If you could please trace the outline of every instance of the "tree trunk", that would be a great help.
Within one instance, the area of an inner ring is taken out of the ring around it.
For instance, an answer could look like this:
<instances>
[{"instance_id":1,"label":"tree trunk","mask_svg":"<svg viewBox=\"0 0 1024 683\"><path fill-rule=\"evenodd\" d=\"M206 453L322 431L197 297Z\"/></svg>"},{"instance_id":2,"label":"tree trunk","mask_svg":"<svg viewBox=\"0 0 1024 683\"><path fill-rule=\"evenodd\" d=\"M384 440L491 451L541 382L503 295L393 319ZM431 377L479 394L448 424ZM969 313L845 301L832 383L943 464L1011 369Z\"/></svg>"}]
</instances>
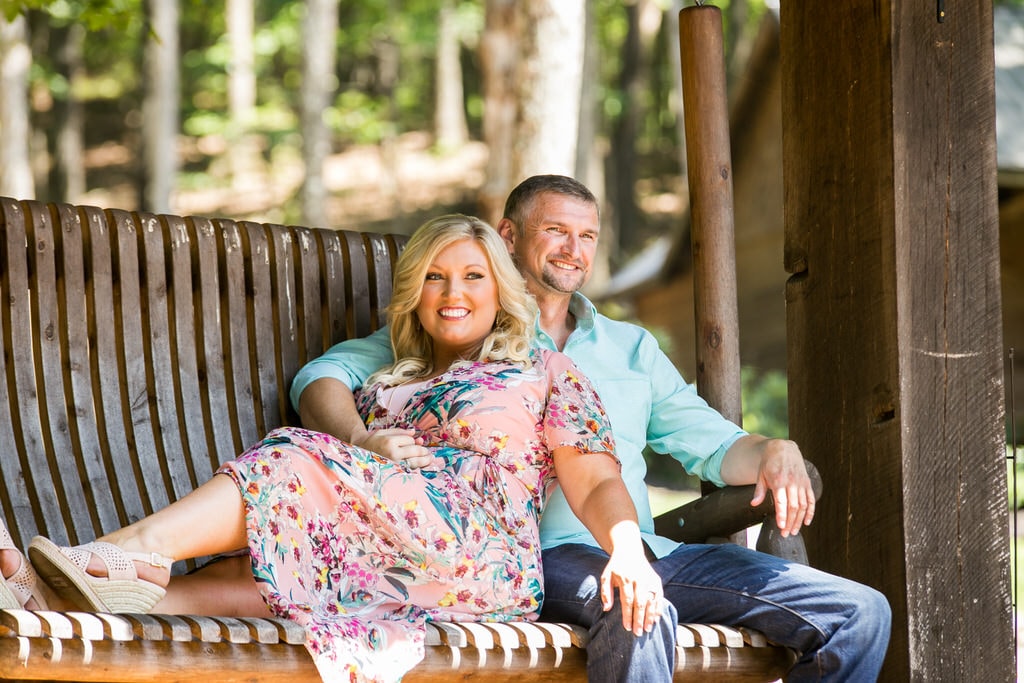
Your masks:
<instances>
[{"instance_id":1,"label":"tree trunk","mask_svg":"<svg viewBox=\"0 0 1024 683\"><path fill-rule=\"evenodd\" d=\"M456 150L468 141L468 130L465 113L460 50L461 42L454 16L453 0L443 0L439 11L435 77L436 83L435 133L437 147L443 151Z\"/></svg>"},{"instance_id":2,"label":"tree trunk","mask_svg":"<svg viewBox=\"0 0 1024 683\"><path fill-rule=\"evenodd\" d=\"M728 22L725 37L725 49L728 80L731 87L747 68L747 64L757 31L755 26L748 26L750 9L748 0L730 0L728 8Z\"/></svg>"},{"instance_id":3,"label":"tree trunk","mask_svg":"<svg viewBox=\"0 0 1024 683\"><path fill-rule=\"evenodd\" d=\"M326 206L326 189L323 176L323 165L331 149L330 138L322 114L330 102L330 98L335 89L336 31L338 20L339 0L307 0L305 17L302 28L303 42L303 77L301 91L301 124L305 173L300 194L302 218L305 225L323 227L328 225Z\"/></svg>"},{"instance_id":4,"label":"tree trunk","mask_svg":"<svg viewBox=\"0 0 1024 683\"><path fill-rule=\"evenodd\" d=\"M599 134L601 119L598 107L598 96L601 82L600 75L601 57L593 3L586 4L583 74L581 86L579 123L574 177L585 184L600 198L604 193L603 172L604 150L598 148Z\"/></svg>"},{"instance_id":5,"label":"tree trunk","mask_svg":"<svg viewBox=\"0 0 1024 683\"><path fill-rule=\"evenodd\" d=\"M522 0L517 7L524 30L521 40L522 52L516 80L518 107L517 123L514 134L512 177L516 182L528 176L539 173L573 174L575 170L584 56L585 18L584 0Z\"/></svg>"},{"instance_id":6,"label":"tree trunk","mask_svg":"<svg viewBox=\"0 0 1024 683\"><path fill-rule=\"evenodd\" d=\"M518 180L512 176L512 152L517 110L515 79L519 53L519 27L515 0L486 0L485 28L480 43L480 53L483 87L483 137L489 151L486 178L479 194L479 215L494 226L501 217L505 197Z\"/></svg>"},{"instance_id":7,"label":"tree trunk","mask_svg":"<svg viewBox=\"0 0 1024 683\"><path fill-rule=\"evenodd\" d=\"M684 111L685 106L682 97L682 90L680 52L680 40L677 28L679 13L683 8L684 4L683 0L671 0L671 6L666 10L667 42L668 56L674 76L669 104L669 109L675 118L676 130L679 142L678 147L681 176L680 191L685 198L684 205L689 205L688 175Z\"/></svg>"},{"instance_id":8,"label":"tree trunk","mask_svg":"<svg viewBox=\"0 0 1024 683\"><path fill-rule=\"evenodd\" d=\"M161 213L171 212L171 198L175 185L178 162L177 138L179 131L179 0L146 0L150 31L146 37L145 58L145 92L143 106L143 124L144 189L141 205L143 210Z\"/></svg>"},{"instance_id":9,"label":"tree trunk","mask_svg":"<svg viewBox=\"0 0 1024 683\"><path fill-rule=\"evenodd\" d=\"M574 177L589 188L603 207L605 203L605 181L604 164L606 157L606 145L600 143L599 131L601 120L598 104L598 94L600 83L600 54L593 3L586 3L584 60L577 147ZM599 240L587 291L601 291L611 278L610 263L615 244L610 226L605 226L607 233Z\"/></svg>"},{"instance_id":10,"label":"tree trunk","mask_svg":"<svg viewBox=\"0 0 1024 683\"><path fill-rule=\"evenodd\" d=\"M262 162L256 142L250 134L255 112L257 87L256 83L253 39L254 27L254 0L226 0L226 22L231 55L228 70L229 123L227 136L229 163L232 187L237 190L249 188L252 178L260 176Z\"/></svg>"},{"instance_id":11,"label":"tree trunk","mask_svg":"<svg viewBox=\"0 0 1024 683\"><path fill-rule=\"evenodd\" d=\"M83 49L86 31L82 24L71 24L64 30L51 34L61 39L56 48L56 62L67 80L68 85L66 97L54 107L57 114L56 164L51 177L50 195L58 201L77 203L86 191L86 180L84 154L84 106L77 96L78 86L84 74Z\"/></svg>"},{"instance_id":12,"label":"tree trunk","mask_svg":"<svg viewBox=\"0 0 1024 683\"><path fill-rule=\"evenodd\" d=\"M19 16L10 23L0 17L0 132L0 193L20 199L34 199L35 191L29 152L30 128L28 106L28 74L32 59L27 42L27 28L24 16Z\"/></svg>"},{"instance_id":13,"label":"tree trunk","mask_svg":"<svg viewBox=\"0 0 1024 683\"><path fill-rule=\"evenodd\" d=\"M662 13L650 0L637 0L625 6L630 26L622 49L623 64L619 83L623 98L622 112L613 130L611 174L615 232L620 246L627 254L638 245L641 236L637 231L639 216L636 194L638 160L635 144L644 115L643 93L649 88L650 59L651 45L657 33Z\"/></svg>"}]
</instances>

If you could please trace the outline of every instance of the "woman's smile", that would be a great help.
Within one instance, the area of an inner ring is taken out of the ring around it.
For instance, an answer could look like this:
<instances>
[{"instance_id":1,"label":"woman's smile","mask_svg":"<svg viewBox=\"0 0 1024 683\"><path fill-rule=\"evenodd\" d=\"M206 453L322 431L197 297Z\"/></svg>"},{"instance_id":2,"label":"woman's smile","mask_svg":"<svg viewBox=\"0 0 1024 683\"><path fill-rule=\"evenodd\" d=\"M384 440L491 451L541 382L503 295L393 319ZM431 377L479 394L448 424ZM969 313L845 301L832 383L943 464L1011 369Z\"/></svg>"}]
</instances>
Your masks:
<instances>
[{"instance_id":1,"label":"woman's smile","mask_svg":"<svg viewBox=\"0 0 1024 683\"><path fill-rule=\"evenodd\" d=\"M416 313L425 331L433 339L435 367L446 367L454 360L474 357L483 341L492 330L499 306L498 287L489 261L483 248L474 240L462 239L443 248L432 261L426 272Z\"/></svg>"}]
</instances>

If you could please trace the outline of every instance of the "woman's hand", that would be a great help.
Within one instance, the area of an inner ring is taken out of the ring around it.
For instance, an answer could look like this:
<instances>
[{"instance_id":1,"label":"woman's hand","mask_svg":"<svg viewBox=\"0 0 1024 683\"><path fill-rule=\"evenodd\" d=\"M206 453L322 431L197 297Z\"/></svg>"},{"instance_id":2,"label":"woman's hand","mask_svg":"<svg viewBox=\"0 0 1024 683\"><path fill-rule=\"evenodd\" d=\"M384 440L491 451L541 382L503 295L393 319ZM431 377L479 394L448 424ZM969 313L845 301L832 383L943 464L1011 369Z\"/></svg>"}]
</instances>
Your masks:
<instances>
[{"instance_id":1,"label":"woman's hand","mask_svg":"<svg viewBox=\"0 0 1024 683\"><path fill-rule=\"evenodd\" d=\"M357 440L354 445L378 454L392 461L406 466L412 469L425 467L433 461L433 457L429 450L423 445L424 441L422 437L417 437L414 429L391 428L368 432Z\"/></svg>"},{"instance_id":2,"label":"woman's hand","mask_svg":"<svg viewBox=\"0 0 1024 683\"><path fill-rule=\"evenodd\" d=\"M619 551L612 554L601 577L601 595L604 611L612 609L614 598L614 589L617 588L622 606L623 627L638 636L651 631L660 618L664 608L663 588L660 576L654 571L641 550L640 552L627 552Z\"/></svg>"},{"instance_id":3,"label":"woman's hand","mask_svg":"<svg viewBox=\"0 0 1024 683\"><path fill-rule=\"evenodd\" d=\"M623 627L638 636L653 629L664 609L662 581L647 560L633 502L619 472L619 463L611 453L585 454L573 447L563 446L552 451L558 481L570 507L609 555L609 561L602 574L600 587L602 603L606 612L613 607L616 588L622 605Z\"/></svg>"}]
</instances>

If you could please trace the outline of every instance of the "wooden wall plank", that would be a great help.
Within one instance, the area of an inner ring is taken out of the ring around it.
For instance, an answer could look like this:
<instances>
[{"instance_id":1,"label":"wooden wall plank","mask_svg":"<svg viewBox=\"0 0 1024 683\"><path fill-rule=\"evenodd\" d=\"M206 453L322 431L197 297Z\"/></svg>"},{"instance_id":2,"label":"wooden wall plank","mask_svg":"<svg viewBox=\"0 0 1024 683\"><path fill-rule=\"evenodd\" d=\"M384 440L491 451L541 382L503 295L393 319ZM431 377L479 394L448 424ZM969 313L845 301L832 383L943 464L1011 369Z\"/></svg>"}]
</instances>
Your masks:
<instances>
[{"instance_id":1,"label":"wooden wall plank","mask_svg":"<svg viewBox=\"0 0 1024 683\"><path fill-rule=\"evenodd\" d=\"M906 681L1012 680L1014 672L1007 569L1005 469L1002 448L1002 419L991 4L949 5L945 22L936 22L934 2L915 0L903 3L781 4L786 235L788 355L790 386L790 433L821 472L827 493L807 534L812 564L883 589L894 610L894 631L882 680Z\"/></svg>"},{"instance_id":2,"label":"wooden wall plank","mask_svg":"<svg viewBox=\"0 0 1024 683\"><path fill-rule=\"evenodd\" d=\"M910 6L894 4L894 127L898 130L895 165L896 205L896 251L900 285L899 309L904 433L904 519L918 537L906 547L910 651L933 653L925 666L949 679L999 680L1001 674L1013 681L1006 481L997 178L992 3L967 3L948 7L946 22L927 22L923 31ZM945 558L944 571L936 572L936 557ZM941 609L935 608L936 595L944 596Z\"/></svg>"}]
</instances>

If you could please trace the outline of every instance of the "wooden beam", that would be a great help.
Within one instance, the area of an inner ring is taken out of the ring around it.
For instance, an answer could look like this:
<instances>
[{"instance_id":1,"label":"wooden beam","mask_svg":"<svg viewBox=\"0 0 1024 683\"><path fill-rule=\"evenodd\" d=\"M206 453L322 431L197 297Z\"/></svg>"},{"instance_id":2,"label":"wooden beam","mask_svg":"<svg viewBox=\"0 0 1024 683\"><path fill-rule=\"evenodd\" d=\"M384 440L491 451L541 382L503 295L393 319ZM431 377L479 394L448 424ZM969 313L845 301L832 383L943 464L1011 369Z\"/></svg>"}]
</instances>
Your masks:
<instances>
[{"instance_id":1,"label":"wooden beam","mask_svg":"<svg viewBox=\"0 0 1024 683\"><path fill-rule=\"evenodd\" d=\"M807 533L812 564L882 589L894 611L893 634L882 680L908 681L1014 680L1014 662L1009 589L994 110L992 3L947 3L943 21L938 21L935 0L830 3L781 3L786 251L791 435L819 467L828 496Z\"/></svg>"},{"instance_id":2,"label":"wooden beam","mask_svg":"<svg viewBox=\"0 0 1024 683\"><path fill-rule=\"evenodd\" d=\"M691 206L691 236L693 255L696 338L696 383L701 396L728 419L741 425L742 415L733 208L733 185L721 12L718 7L707 5L684 8L679 14L680 45L689 191Z\"/></svg>"}]
</instances>

